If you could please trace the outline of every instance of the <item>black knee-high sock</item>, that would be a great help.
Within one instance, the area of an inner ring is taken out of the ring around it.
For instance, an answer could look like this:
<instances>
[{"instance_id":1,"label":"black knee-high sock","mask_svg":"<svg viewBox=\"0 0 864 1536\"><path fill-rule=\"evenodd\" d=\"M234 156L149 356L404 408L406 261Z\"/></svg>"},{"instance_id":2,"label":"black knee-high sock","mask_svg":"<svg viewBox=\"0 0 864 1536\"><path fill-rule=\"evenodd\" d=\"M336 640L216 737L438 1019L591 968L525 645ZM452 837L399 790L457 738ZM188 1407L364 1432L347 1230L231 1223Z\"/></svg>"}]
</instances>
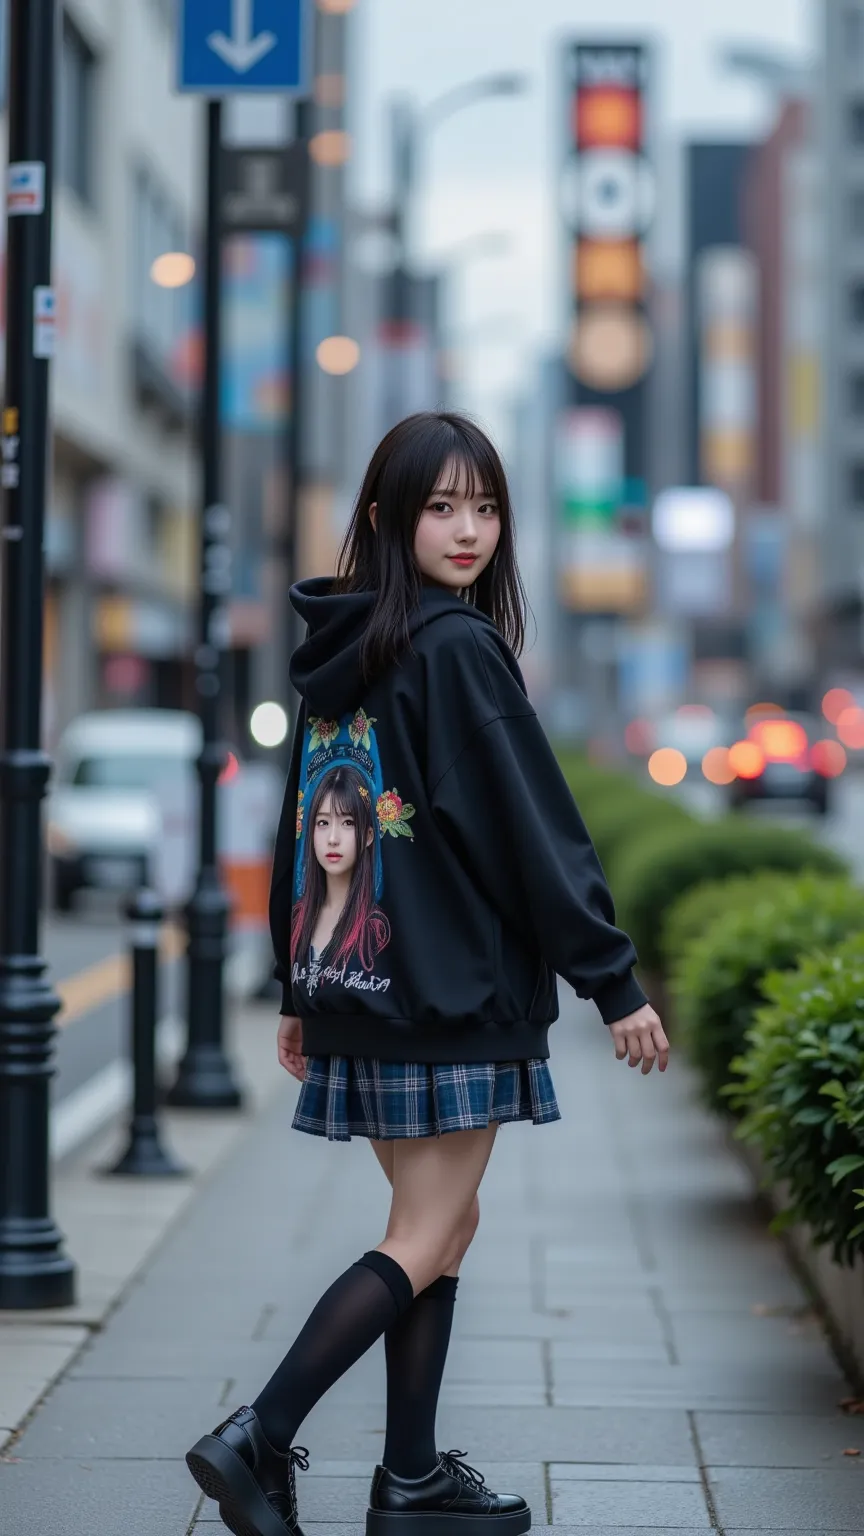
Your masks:
<instances>
[{"instance_id":1,"label":"black knee-high sock","mask_svg":"<svg viewBox=\"0 0 864 1536\"><path fill-rule=\"evenodd\" d=\"M285 1358L252 1405L259 1418L266 1436L277 1451L287 1452L302 1421L325 1392L370 1348L374 1341L412 1305L413 1291L409 1277L397 1262L385 1254L372 1250L342 1274L319 1300Z\"/></svg>"},{"instance_id":2,"label":"black knee-high sock","mask_svg":"<svg viewBox=\"0 0 864 1536\"><path fill-rule=\"evenodd\" d=\"M384 1465L398 1476L418 1479L435 1468L437 1456L435 1423L438 1399L450 1338L458 1277L442 1276L419 1294L407 1311L389 1326L385 1335L387 1378L387 1409Z\"/></svg>"}]
</instances>

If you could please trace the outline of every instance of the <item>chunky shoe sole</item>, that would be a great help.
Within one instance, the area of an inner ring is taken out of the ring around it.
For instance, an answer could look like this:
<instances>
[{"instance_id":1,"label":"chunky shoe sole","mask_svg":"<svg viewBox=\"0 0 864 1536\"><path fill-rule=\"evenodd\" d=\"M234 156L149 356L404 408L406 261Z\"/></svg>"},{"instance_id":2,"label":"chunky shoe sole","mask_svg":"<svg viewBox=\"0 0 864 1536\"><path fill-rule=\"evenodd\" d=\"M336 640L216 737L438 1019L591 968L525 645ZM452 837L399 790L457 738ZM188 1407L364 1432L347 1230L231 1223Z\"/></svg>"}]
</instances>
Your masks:
<instances>
[{"instance_id":1,"label":"chunky shoe sole","mask_svg":"<svg viewBox=\"0 0 864 1536\"><path fill-rule=\"evenodd\" d=\"M454 1512L393 1512L368 1509L366 1519L366 1536L522 1536L531 1528L531 1510L527 1508L521 1511L484 1515Z\"/></svg>"},{"instance_id":2,"label":"chunky shoe sole","mask_svg":"<svg viewBox=\"0 0 864 1536\"><path fill-rule=\"evenodd\" d=\"M286 1536L287 1527L269 1503L252 1473L240 1456L216 1436L204 1435L185 1457L191 1474L206 1496L218 1502L221 1520L235 1536Z\"/></svg>"}]
</instances>

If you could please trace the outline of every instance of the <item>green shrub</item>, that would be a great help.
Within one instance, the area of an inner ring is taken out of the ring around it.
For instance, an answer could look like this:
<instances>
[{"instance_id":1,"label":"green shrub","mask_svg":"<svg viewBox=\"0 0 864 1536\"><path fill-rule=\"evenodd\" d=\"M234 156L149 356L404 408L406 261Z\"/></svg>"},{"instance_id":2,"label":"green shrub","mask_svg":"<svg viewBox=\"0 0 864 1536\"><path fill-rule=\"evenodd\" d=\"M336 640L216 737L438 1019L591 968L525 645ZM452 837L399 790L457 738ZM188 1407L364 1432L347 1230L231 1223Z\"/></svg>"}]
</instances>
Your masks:
<instances>
[{"instance_id":1,"label":"green shrub","mask_svg":"<svg viewBox=\"0 0 864 1536\"><path fill-rule=\"evenodd\" d=\"M707 881L692 887L673 903L664 920L660 940L664 971L671 973L691 943L703 936L715 919L729 911L745 906L750 899L754 880L759 879L760 893L771 883L784 882L787 877L769 870L756 876L751 874L731 876L721 880Z\"/></svg>"},{"instance_id":2,"label":"green shrub","mask_svg":"<svg viewBox=\"0 0 864 1536\"><path fill-rule=\"evenodd\" d=\"M747 1050L731 1064L736 1080L727 1087L726 1096L744 1114L733 1135L759 1147L768 1177L788 1183L788 1202L771 1223L776 1232L797 1221L809 1223L817 1243L830 1243L835 1261L851 1265L864 1245L864 1119L864 936L857 935L826 955L808 958L795 972L771 975L763 984L766 999L747 1034Z\"/></svg>"},{"instance_id":3,"label":"green shrub","mask_svg":"<svg viewBox=\"0 0 864 1536\"><path fill-rule=\"evenodd\" d=\"M762 999L761 984L768 972L792 970L806 955L825 950L853 933L864 933L864 892L845 880L830 879L811 872L794 879L773 873L751 878L744 902L715 917L701 937L690 943L673 964L671 983L675 1021L685 1045L700 1074L705 1097L711 1106L723 1105L722 1090L729 1080L731 1060L744 1049L746 1032Z\"/></svg>"},{"instance_id":4,"label":"green shrub","mask_svg":"<svg viewBox=\"0 0 864 1536\"><path fill-rule=\"evenodd\" d=\"M661 938L667 913L684 892L703 882L764 869L795 872L810 868L829 874L844 874L845 865L838 855L813 843L806 835L791 829L756 823L744 816L727 816L716 821L679 828L659 827L645 833L629 845L622 847L607 870L620 921L636 946L642 967L656 972L662 964Z\"/></svg>"},{"instance_id":5,"label":"green shrub","mask_svg":"<svg viewBox=\"0 0 864 1536\"><path fill-rule=\"evenodd\" d=\"M684 828L696 825L694 818L678 803L631 784L624 792L615 785L605 793L583 798L580 805L590 835L604 868L612 862L622 847L635 838L658 828Z\"/></svg>"}]
</instances>

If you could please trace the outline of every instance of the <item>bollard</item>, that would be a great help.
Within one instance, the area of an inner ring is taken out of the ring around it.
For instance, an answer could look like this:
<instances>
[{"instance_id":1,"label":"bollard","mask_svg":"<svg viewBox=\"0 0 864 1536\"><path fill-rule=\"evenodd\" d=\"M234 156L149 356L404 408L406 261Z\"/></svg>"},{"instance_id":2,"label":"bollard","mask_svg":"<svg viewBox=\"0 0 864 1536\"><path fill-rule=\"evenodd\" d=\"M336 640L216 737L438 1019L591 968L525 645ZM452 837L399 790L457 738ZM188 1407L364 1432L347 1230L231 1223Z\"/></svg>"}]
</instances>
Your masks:
<instances>
[{"instance_id":1,"label":"bollard","mask_svg":"<svg viewBox=\"0 0 864 1536\"><path fill-rule=\"evenodd\" d=\"M134 1084L128 1147L116 1165L105 1171L114 1175L154 1178L180 1176L187 1172L165 1150L161 1143L156 1114L157 1097L156 1064L157 982L159 929L164 913L160 898L148 888L141 888L130 898L124 912L129 919L133 966L131 1004L132 1052Z\"/></svg>"}]
</instances>

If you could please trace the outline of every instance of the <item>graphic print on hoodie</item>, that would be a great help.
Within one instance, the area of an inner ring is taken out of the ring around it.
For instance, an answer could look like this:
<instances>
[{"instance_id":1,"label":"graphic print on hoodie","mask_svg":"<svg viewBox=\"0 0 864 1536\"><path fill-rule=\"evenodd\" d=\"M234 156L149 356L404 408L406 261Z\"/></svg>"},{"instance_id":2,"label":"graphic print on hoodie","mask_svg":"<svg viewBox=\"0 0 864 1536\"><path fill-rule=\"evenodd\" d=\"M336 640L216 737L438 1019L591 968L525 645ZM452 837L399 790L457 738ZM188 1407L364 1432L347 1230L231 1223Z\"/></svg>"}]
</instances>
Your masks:
<instances>
[{"instance_id":1,"label":"graphic print on hoodie","mask_svg":"<svg viewBox=\"0 0 864 1536\"><path fill-rule=\"evenodd\" d=\"M391 938L390 920L381 905L383 885L382 841L386 836L414 838L410 823L416 811L392 789L384 789L374 718L360 708L335 721L312 716L305 727L297 804L291 948L291 985L310 998L320 986L340 986L361 991L386 992L390 985L384 953ZM311 942L326 893L326 872L314 849L314 828L322 807L334 796L340 811L352 819L356 858L345 900L328 943L320 954L312 951Z\"/></svg>"},{"instance_id":2,"label":"graphic print on hoodie","mask_svg":"<svg viewBox=\"0 0 864 1536\"><path fill-rule=\"evenodd\" d=\"M631 941L615 925L612 899L584 823L530 701L516 660L492 622L453 593L425 586L409 619L410 648L370 685L363 681L360 644L377 597L374 592L339 594L328 577L295 585L290 600L307 624L307 637L292 656L291 679L303 703L295 726L291 764L275 846L270 897L270 924L278 976L283 986L282 1013L302 1019L303 1055L363 1055L391 1061L438 1062L505 1061L548 1056L548 1025L558 1017L557 976L565 978L581 997L593 999L606 1023L630 1014L646 1000L632 973L636 958ZM328 783L355 823L357 863L343 911L322 957L308 952L321 898L321 871L313 850L313 817L327 795Z\"/></svg>"}]
</instances>

